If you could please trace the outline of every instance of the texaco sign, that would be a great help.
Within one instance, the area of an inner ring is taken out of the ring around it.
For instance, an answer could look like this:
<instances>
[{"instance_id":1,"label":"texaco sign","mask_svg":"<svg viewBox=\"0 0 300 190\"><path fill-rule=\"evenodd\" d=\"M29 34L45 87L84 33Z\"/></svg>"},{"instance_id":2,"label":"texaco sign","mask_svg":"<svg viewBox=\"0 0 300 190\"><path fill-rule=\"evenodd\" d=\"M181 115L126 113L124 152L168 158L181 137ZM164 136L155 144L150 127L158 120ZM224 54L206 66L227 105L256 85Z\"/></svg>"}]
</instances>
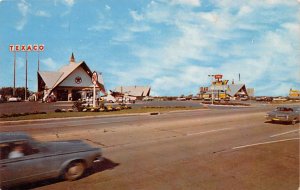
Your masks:
<instances>
[{"instance_id":1,"label":"texaco sign","mask_svg":"<svg viewBox=\"0 0 300 190\"><path fill-rule=\"evenodd\" d=\"M44 45L42 44L32 44L34 45L30 44L24 45L25 44L19 45L15 45L11 44L10 46L9 44L9 51L44 51Z\"/></svg>"},{"instance_id":2,"label":"texaco sign","mask_svg":"<svg viewBox=\"0 0 300 190\"><path fill-rule=\"evenodd\" d=\"M97 72L94 71L92 75L92 83L96 85L98 80L98 76Z\"/></svg>"},{"instance_id":3,"label":"texaco sign","mask_svg":"<svg viewBox=\"0 0 300 190\"><path fill-rule=\"evenodd\" d=\"M75 83L78 84L80 84L82 82L82 78L79 76L78 75L75 79Z\"/></svg>"}]
</instances>

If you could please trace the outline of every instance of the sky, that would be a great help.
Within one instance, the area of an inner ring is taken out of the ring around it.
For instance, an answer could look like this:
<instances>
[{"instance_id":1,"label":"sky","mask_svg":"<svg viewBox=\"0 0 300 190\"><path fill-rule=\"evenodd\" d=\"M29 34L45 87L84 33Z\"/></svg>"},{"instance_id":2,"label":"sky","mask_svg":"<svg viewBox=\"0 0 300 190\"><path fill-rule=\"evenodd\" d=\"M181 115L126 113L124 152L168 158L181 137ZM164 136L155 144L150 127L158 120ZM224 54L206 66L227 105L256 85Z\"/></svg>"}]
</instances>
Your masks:
<instances>
[{"instance_id":1,"label":"sky","mask_svg":"<svg viewBox=\"0 0 300 190\"><path fill-rule=\"evenodd\" d=\"M155 0L149 1L141 0L0 0L0 87L13 86L13 66L14 58L13 53L9 51L9 44L45 44L45 50L40 53L40 71L55 71L69 62L70 55L73 51L76 61L85 61L91 70L102 71L106 89L113 89L117 86L130 86L134 85L151 86L151 95L170 95L174 96L181 95L198 94L200 86L208 86L211 80L207 75L214 74L223 74L223 78L236 83L245 83L247 88L255 88L255 95L287 96L290 88L300 90L300 0ZM29 52L28 57L28 88L34 92L37 88L37 64L38 56L37 52ZM25 52L16 52L16 86L25 86ZM239 72L241 77L239 82Z\"/></svg>"}]
</instances>

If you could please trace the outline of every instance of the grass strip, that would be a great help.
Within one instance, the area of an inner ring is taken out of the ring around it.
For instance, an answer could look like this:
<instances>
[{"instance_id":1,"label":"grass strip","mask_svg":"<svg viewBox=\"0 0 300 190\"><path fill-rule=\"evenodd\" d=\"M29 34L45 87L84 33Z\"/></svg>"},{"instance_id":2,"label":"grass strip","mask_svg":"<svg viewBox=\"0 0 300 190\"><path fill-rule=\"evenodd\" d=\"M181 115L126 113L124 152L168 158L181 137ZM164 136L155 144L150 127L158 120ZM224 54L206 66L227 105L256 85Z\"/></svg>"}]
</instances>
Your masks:
<instances>
[{"instance_id":1,"label":"grass strip","mask_svg":"<svg viewBox=\"0 0 300 190\"><path fill-rule=\"evenodd\" d=\"M128 109L124 110L107 112L49 112L45 114L38 114L22 116L14 117L1 118L0 121L7 121L28 120L45 119L56 118L79 117L90 116L112 115L116 115L140 113L144 113L159 112L161 113L173 111L188 110L193 110L198 109L200 108L190 107L143 107L141 108Z\"/></svg>"}]
</instances>

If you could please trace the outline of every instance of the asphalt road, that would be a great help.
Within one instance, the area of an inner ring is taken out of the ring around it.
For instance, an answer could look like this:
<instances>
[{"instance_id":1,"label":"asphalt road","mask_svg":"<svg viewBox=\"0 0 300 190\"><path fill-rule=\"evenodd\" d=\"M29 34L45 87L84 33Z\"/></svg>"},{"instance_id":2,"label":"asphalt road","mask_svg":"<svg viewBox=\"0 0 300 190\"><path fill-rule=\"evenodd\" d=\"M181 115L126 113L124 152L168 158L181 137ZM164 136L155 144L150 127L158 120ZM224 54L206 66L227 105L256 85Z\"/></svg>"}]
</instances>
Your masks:
<instances>
[{"instance_id":1,"label":"asphalt road","mask_svg":"<svg viewBox=\"0 0 300 190\"><path fill-rule=\"evenodd\" d=\"M294 190L299 187L299 123L295 125L275 124L265 122L264 117L267 110L272 110L270 106L263 107L220 109L213 109L167 113L159 115L150 115L107 117L88 119L56 120L51 121L9 125L1 124L0 131L26 131L38 140L54 140L81 139L96 146L103 148L106 161L100 165L91 169L84 178L71 182L52 180L40 182L26 187L38 189L104 189L116 190L143 189L147 190L160 189L164 190L195 189L251 189Z\"/></svg>"}]
</instances>

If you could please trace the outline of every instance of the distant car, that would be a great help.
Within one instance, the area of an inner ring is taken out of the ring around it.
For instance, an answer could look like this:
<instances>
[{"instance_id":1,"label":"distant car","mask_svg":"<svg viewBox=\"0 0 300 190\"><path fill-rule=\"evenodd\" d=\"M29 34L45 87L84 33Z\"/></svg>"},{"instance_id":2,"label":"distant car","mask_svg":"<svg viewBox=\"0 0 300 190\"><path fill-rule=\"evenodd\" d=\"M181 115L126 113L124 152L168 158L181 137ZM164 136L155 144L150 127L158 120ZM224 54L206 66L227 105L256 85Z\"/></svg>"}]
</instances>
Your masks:
<instances>
[{"instance_id":1,"label":"distant car","mask_svg":"<svg viewBox=\"0 0 300 190\"><path fill-rule=\"evenodd\" d=\"M207 97L206 98L205 96L204 101L211 101L211 98Z\"/></svg>"},{"instance_id":2,"label":"distant car","mask_svg":"<svg viewBox=\"0 0 300 190\"><path fill-rule=\"evenodd\" d=\"M178 101L186 101L187 99L183 97L179 97L175 99Z\"/></svg>"},{"instance_id":3,"label":"distant car","mask_svg":"<svg viewBox=\"0 0 300 190\"><path fill-rule=\"evenodd\" d=\"M153 97L147 96L142 99L144 101L153 101L155 99Z\"/></svg>"},{"instance_id":4,"label":"distant car","mask_svg":"<svg viewBox=\"0 0 300 190\"><path fill-rule=\"evenodd\" d=\"M274 96L273 101L287 101L287 98L283 97L275 97Z\"/></svg>"},{"instance_id":5,"label":"distant car","mask_svg":"<svg viewBox=\"0 0 300 190\"><path fill-rule=\"evenodd\" d=\"M193 97L190 99L195 100L200 100L200 97Z\"/></svg>"},{"instance_id":6,"label":"distant car","mask_svg":"<svg viewBox=\"0 0 300 190\"><path fill-rule=\"evenodd\" d=\"M268 112L265 117L267 118L265 119L273 122L277 122L276 121L292 123L293 125L299 122L300 112L300 107L294 107L284 106L280 106L282 107L277 107L274 111Z\"/></svg>"},{"instance_id":7,"label":"distant car","mask_svg":"<svg viewBox=\"0 0 300 190\"><path fill-rule=\"evenodd\" d=\"M240 99L241 101L245 101L249 100L249 97L247 96L242 97Z\"/></svg>"},{"instance_id":8,"label":"distant car","mask_svg":"<svg viewBox=\"0 0 300 190\"><path fill-rule=\"evenodd\" d=\"M8 102L20 102L21 100L21 98L19 97L10 97L8 100Z\"/></svg>"},{"instance_id":9,"label":"distant car","mask_svg":"<svg viewBox=\"0 0 300 190\"><path fill-rule=\"evenodd\" d=\"M92 166L94 162L99 162L103 159L101 149L93 147L79 140L78 140L47 142L40 142L36 141L25 133L16 132L14 133L5 132L0 134L0 165L1 169L0 188L7 188L26 183L30 183L42 180L61 176L68 180L75 180L81 177L86 169ZM20 157L11 158L11 153L17 147L22 150L23 155L19 155Z\"/></svg>"},{"instance_id":10,"label":"distant car","mask_svg":"<svg viewBox=\"0 0 300 190\"><path fill-rule=\"evenodd\" d=\"M255 100L258 101L265 101L269 102L273 100L273 98L272 97L260 96L258 97L256 97Z\"/></svg>"}]
</instances>

